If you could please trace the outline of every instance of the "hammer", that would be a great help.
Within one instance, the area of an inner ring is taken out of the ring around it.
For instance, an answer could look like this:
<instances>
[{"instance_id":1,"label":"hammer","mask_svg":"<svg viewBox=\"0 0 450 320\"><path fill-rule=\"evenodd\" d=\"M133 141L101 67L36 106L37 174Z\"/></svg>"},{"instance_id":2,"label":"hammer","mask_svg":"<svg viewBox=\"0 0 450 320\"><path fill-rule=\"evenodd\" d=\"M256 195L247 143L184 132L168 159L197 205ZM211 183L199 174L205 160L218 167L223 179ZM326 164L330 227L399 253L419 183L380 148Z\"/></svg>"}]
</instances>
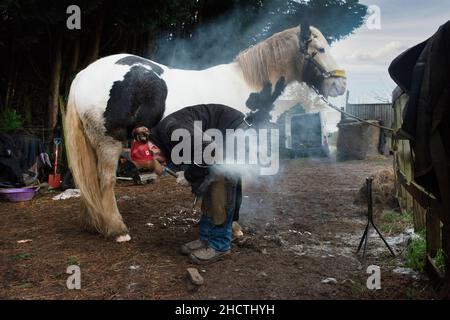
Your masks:
<instances>
[{"instance_id":1,"label":"hammer","mask_svg":"<svg viewBox=\"0 0 450 320\"><path fill-rule=\"evenodd\" d=\"M177 178L177 176L175 172L167 167L166 165L164 168L163 166L163 172L165 172L174 177Z\"/></svg>"}]
</instances>

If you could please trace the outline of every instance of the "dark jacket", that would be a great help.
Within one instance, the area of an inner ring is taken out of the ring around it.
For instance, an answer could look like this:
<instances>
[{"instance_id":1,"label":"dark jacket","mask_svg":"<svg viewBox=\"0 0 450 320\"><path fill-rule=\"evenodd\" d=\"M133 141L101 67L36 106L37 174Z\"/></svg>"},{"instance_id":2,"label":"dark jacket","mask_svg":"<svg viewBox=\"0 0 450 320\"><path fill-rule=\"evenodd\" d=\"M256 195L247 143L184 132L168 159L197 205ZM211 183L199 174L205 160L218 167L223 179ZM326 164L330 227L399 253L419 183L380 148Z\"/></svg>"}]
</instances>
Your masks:
<instances>
[{"instance_id":1,"label":"dark jacket","mask_svg":"<svg viewBox=\"0 0 450 320\"><path fill-rule=\"evenodd\" d=\"M193 193L199 195L199 187L210 170L204 163L198 163L194 164L194 154L193 150L194 146L194 121L202 121L202 133L209 129L218 129L225 137L226 129L235 129L242 124L244 118L244 114L228 106L216 104L206 104L187 107L171 114L159 122L156 126L151 129L151 140L161 149L165 156L169 159L173 148L182 141L172 141L171 138L173 132L177 129L185 129L190 133L192 146L190 163L185 163L184 166L180 166L185 172L185 177L191 184ZM212 141L202 141L202 153L205 148Z\"/></svg>"},{"instance_id":2,"label":"dark jacket","mask_svg":"<svg viewBox=\"0 0 450 320\"><path fill-rule=\"evenodd\" d=\"M395 59L389 68L389 72L394 81L409 95L409 100L405 110L402 129L411 139L411 145L414 151L414 166L415 180L425 188L438 196L450 193L448 173L450 169L449 165L450 147L450 58L450 21L445 24L428 40L410 49Z\"/></svg>"}]
</instances>

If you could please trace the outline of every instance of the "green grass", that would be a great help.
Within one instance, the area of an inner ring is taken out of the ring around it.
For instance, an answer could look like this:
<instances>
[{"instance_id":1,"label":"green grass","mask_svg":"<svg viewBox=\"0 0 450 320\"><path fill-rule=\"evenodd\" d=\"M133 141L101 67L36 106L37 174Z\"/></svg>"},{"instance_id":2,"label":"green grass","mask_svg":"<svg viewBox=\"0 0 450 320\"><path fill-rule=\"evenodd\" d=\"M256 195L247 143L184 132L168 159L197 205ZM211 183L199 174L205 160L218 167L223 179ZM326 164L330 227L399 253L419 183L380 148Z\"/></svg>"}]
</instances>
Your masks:
<instances>
[{"instance_id":1,"label":"green grass","mask_svg":"<svg viewBox=\"0 0 450 320\"><path fill-rule=\"evenodd\" d=\"M409 212L403 213L387 210L385 210L380 221L380 229L385 235L390 236L404 232L408 228L413 227L413 215ZM425 262L425 258L427 253L426 248L427 247L425 230L415 234L418 235L412 239L406 250L405 256L406 262L405 266L420 272L424 272ZM443 272L445 272L445 261L443 252L440 248L434 258L435 265Z\"/></svg>"},{"instance_id":2,"label":"green grass","mask_svg":"<svg viewBox=\"0 0 450 320\"><path fill-rule=\"evenodd\" d=\"M79 262L78 262L76 257L74 256L69 256L67 259L67 265L79 265Z\"/></svg>"},{"instance_id":3,"label":"green grass","mask_svg":"<svg viewBox=\"0 0 450 320\"><path fill-rule=\"evenodd\" d=\"M15 260L28 260L32 258L33 256L33 254L25 252L24 253L20 253L13 255L12 254L12 259Z\"/></svg>"},{"instance_id":4,"label":"green grass","mask_svg":"<svg viewBox=\"0 0 450 320\"><path fill-rule=\"evenodd\" d=\"M413 238L407 248L406 253L406 262L405 266L423 273L425 267L426 247L426 238L424 232L421 232L416 235L418 236Z\"/></svg>"},{"instance_id":5,"label":"green grass","mask_svg":"<svg viewBox=\"0 0 450 320\"><path fill-rule=\"evenodd\" d=\"M404 213L401 213L389 210L384 210L382 216L380 223L380 228L383 233L387 235L397 234L401 233L406 229L413 226L413 218L412 214L408 212Z\"/></svg>"},{"instance_id":6,"label":"green grass","mask_svg":"<svg viewBox=\"0 0 450 320\"><path fill-rule=\"evenodd\" d=\"M439 249L436 254L436 255L433 260L437 268L444 274L445 274L446 269L445 264L445 260L444 253L442 249Z\"/></svg>"},{"instance_id":7,"label":"green grass","mask_svg":"<svg viewBox=\"0 0 450 320\"><path fill-rule=\"evenodd\" d=\"M420 272L424 272L425 264L425 260L427 252L426 235L425 231L422 231L417 234L418 236L412 239L406 250L406 262L405 266L413 269ZM445 273L445 259L443 250L439 249L436 254L433 260L437 268L443 273Z\"/></svg>"},{"instance_id":8,"label":"green grass","mask_svg":"<svg viewBox=\"0 0 450 320\"><path fill-rule=\"evenodd\" d=\"M359 279L353 279L352 282L351 287L351 291L353 296L359 296L363 294L366 290L367 289L366 285L362 283Z\"/></svg>"},{"instance_id":9,"label":"green grass","mask_svg":"<svg viewBox=\"0 0 450 320\"><path fill-rule=\"evenodd\" d=\"M396 222L411 222L412 220L412 215L409 213L401 213L389 210L385 210L384 212L383 210L383 219L384 221L393 223Z\"/></svg>"}]
</instances>

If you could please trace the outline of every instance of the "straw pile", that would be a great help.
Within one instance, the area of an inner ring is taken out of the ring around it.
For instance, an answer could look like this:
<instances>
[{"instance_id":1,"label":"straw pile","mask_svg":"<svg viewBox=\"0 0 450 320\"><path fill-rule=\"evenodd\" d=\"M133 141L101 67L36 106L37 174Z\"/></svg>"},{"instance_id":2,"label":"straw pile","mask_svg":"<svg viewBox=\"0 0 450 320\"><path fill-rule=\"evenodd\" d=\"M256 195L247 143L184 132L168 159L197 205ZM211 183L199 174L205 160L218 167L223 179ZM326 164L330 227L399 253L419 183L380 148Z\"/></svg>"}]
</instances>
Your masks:
<instances>
[{"instance_id":1,"label":"straw pile","mask_svg":"<svg viewBox=\"0 0 450 320\"><path fill-rule=\"evenodd\" d=\"M395 197L395 177L393 169L384 169L374 172L371 176L373 177L372 190L372 196L374 205L380 205L387 206L394 209L397 205L397 201ZM364 181L355 199L355 204L363 205L367 204L366 187L366 182Z\"/></svg>"}]
</instances>

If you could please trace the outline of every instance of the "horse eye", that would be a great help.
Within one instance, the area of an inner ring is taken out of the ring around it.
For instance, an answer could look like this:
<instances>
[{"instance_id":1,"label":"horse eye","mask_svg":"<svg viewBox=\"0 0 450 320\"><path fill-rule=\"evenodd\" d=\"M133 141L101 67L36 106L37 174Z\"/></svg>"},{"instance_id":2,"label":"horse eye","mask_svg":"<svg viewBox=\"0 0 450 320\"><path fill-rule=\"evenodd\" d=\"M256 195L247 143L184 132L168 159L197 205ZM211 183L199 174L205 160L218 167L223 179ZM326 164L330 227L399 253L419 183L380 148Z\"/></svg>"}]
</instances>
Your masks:
<instances>
[{"instance_id":1,"label":"horse eye","mask_svg":"<svg viewBox=\"0 0 450 320\"><path fill-rule=\"evenodd\" d=\"M318 48L318 52L321 53L325 53L325 48Z\"/></svg>"}]
</instances>

